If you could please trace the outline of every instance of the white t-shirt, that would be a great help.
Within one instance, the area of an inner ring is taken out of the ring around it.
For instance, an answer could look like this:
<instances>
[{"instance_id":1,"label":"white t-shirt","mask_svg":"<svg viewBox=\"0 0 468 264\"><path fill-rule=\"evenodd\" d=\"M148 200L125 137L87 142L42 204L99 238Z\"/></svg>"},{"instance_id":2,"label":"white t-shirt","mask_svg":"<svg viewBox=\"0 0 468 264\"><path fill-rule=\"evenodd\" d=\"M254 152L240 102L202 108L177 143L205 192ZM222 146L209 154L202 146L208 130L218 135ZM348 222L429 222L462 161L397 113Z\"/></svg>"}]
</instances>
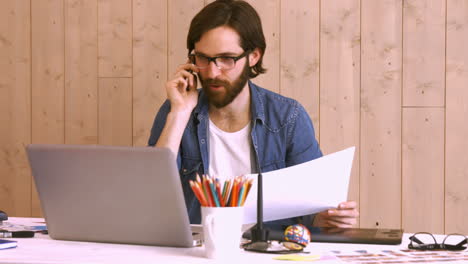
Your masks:
<instances>
[{"instance_id":1,"label":"white t-shirt","mask_svg":"<svg viewBox=\"0 0 468 264\"><path fill-rule=\"evenodd\" d=\"M252 169L255 163L250 133L251 131L251 125L250 123L239 131L231 133L223 131L219 128L210 120L209 123L209 175L214 176L222 180L227 180L242 175L252 173Z\"/></svg>"}]
</instances>

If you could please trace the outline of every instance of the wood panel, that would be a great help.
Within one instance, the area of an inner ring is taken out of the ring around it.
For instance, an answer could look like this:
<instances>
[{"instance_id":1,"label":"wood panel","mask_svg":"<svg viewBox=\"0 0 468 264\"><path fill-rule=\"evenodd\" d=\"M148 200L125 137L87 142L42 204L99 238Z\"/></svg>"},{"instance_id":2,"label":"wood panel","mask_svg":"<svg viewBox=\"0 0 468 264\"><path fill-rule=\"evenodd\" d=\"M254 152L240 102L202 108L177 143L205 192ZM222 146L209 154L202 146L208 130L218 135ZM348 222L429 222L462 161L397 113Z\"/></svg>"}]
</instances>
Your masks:
<instances>
[{"instance_id":1,"label":"wood panel","mask_svg":"<svg viewBox=\"0 0 468 264\"><path fill-rule=\"evenodd\" d=\"M187 63L188 59L187 40L188 30L189 30L191 21L196 14L204 7L204 0L193 0L189 1L183 0L170 0L168 3L168 9L167 13L168 19L168 47L169 51L168 56L167 77L171 79L179 65Z\"/></svg>"},{"instance_id":2,"label":"wood panel","mask_svg":"<svg viewBox=\"0 0 468 264\"><path fill-rule=\"evenodd\" d=\"M281 56L280 69L280 85L282 94L289 97L294 98L300 102L307 111L313 122L317 140L319 140L319 134L320 130L319 121L319 50L320 47L319 42L319 0L303 0L299 1L281 1L281 31L280 52ZM305 32L302 25L311 25Z\"/></svg>"},{"instance_id":3,"label":"wood panel","mask_svg":"<svg viewBox=\"0 0 468 264\"><path fill-rule=\"evenodd\" d=\"M465 119L468 115L468 51L466 48L468 45L468 2L464 0L447 0L447 63L446 98L446 161L445 202L446 207L445 216L445 233L456 233L468 234L468 226L465 222L468 217L468 155L465 153L468 148L468 142L466 138L468 134L468 124Z\"/></svg>"},{"instance_id":4,"label":"wood panel","mask_svg":"<svg viewBox=\"0 0 468 264\"><path fill-rule=\"evenodd\" d=\"M132 78L99 78L99 92L98 96L99 114L98 123L99 131L98 133L99 137L98 144L103 145L132 146L132 115Z\"/></svg>"},{"instance_id":5,"label":"wood panel","mask_svg":"<svg viewBox=\"0 0 468 264\"><path fill-rule=\"evenodd\" d=\"M445 11L446 0L405 0L403 8L403 106L444 106L445 100L445 91L444 87L445 83Z\"/></svg>"},{"instance_id":6,"label":"wood panel","mask_svg":"<svg viewBox=\"0 0 468 264\"><path fill-rule=\"evenodd\" d=\"M135 0L133 3L133 24L134 32L133 41L134 67L133 90L133 144L139 146L146 146L148 140L153 120L157 110L166 98L165 85L167 74L167 54L168 50L167 43L167 1Z\"/></svg>"},{"instance_id":7,"label":"wood panel","mask_svg":"<svg viewBox=\"0 0 468 264\"><path fill-rule=\"evenodd\" d=\"M65 142L71 144L97 144L97 73L97 0L66 0L64 14L65 18L65 96Z\"/></svg>"},{"instance_id":8,"label":"wood panel","mask_svg":"<svg viewBox=\"0 0 468 264\"><path fill-rule=\"evenodd\" d=\"M263 60L263 64L267 71L265 74L260 75L253 80L253 82L262 87L275 92L280 93L280 34L281 26L279 18L281 14L280 7L280 0L247 0L257 11L261 19L266 42L266 48Z\"/></svg>"},{"instance_id":9,"label":"wood panel","mask_svg":"<svg viewBox=\"0 0 468 264\"><path fill-rule=\"evenodd\" d=\"M31 1L32 5L31 17L32 21L32 127L32 143L48 143L59 144L64 143L64 16L64 4L62 0L53 0L48 2ZM32 211L33 216L41 216L40 204L34 188L33 188Z\"/></svg>"},{"instance_id":10,"label":"wood panel","mask_svg":"<svg viewBox=\"0 0 468 264\"><path fill-rule=\"evenodd\" d=\"M132 77L132 0L98 0L98 36L99 40L98 49L99 54L98 61L99 77Z\"/></svg>"},{"instance_id":11,"label":"wood panel","mask_svg":"<svg viewBox=\"0 0 468 264\"><path fill-rule=\"evenodd\" d=\"M47 4L32 1L32 95L33 99L32 106L32 139L33 143L64 143L64 35L63 0L46 1Z\"/></svg>"},{"instance_id":12,"label":"wood panel","mask_svg":"<svg viewBox=\"0 0 468 264\"><path fill-rule=\"evenodd\" d=\"M24 146L31 142L31 84L30 21L30 2L26 0L19 1L8 1L0 3L0 119L2 123L0 127L0 209L12 216L29 216L31 212L31 179L29 167L25 153Z\"/></svg>"},{"instance_id":13,"label":"wood panel","mask_svg":"<svg viewBox=\"0 0 468 264\"><path fill-rule=\"evenodd\" d=\"M322 149L326 154L338 151L350 146L356 146L356 149L349 189L348 199L359 202L359 164L360 102L360 2L356 0L346 0L338 3L331 1L321 2L320 55L321 60L320 83L320 136L320 142Z\"/></svg>"},{"instance_id":14,"label":"wood panel","mask_svg":"<svg viewBox=\"0 0 468 264\"><path fill-rule=\"evenodd\" d=\"M416 232L425 231L440 234L444 232L444 132L445 111L444 108L403 108L402 146L402 226L406 232Z\"/></svg>"},{"instance_id":15,"label":"wood panel","mask_svg":"<svg viewBox=\"0 0 468 264\"><path fill-rule=\"evenodd\" d=\"M363 0L361 4L361 153L360 198L361 210L360 227L401 227L401 72L402 4L400 0L387 0L383 1Z\"/></svg>"}]
</instances>

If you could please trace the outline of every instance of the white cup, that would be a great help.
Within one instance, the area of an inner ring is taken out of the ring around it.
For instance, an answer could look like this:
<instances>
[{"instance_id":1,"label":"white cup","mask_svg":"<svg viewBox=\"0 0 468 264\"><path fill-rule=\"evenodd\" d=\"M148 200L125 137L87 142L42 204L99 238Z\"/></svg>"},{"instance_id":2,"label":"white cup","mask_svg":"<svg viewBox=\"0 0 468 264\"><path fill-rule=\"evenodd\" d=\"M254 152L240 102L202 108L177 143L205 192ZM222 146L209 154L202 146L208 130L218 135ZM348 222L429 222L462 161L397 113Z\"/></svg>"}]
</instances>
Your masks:
<instances>
[{"instance_id":1,"label":"white cup","mask_svg":"<svg viewBox=\"0 0 468 264\"><path fill-rule=\"evenodd\" d=\"M243 207L201 207L204 242L206 257L212 259L228 258L231 259L239 255L240 251L241 251L240 246L242 232L241 231L244 210Z\"/></svg>"}]
</instances>

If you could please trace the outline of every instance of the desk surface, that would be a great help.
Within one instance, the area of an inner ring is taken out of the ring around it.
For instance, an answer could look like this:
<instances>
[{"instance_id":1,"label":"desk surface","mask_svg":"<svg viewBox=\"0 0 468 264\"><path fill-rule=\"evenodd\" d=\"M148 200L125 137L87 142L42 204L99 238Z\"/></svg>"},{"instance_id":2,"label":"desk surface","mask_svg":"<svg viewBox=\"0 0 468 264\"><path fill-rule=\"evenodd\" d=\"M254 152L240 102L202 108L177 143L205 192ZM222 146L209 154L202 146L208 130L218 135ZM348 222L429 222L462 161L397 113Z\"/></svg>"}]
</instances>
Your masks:
<instances>
[{"instance_id":1,"label":"desk surface","mask_svg":"<svg viewBox=\"0 0 468 264\"><path fill-rule=\"evenodd\" d=\"M178 248L147 246L101 243L81 242L54 240L47 235L37 234L35 238L11 239L18 241L18 247L13 249L0 250L0 263L118 263L215 263L217 262L204 257L203 247L189 248ZM332 250L351 251L366 249L370 251L385 250L398 250L407 248L409 234L405 234L402 244L397 246L357 244L312 243L310 243L306 250L314 254L324 255ZM239 257L235 262L240 263L289 263L282 261L272 259L278 255L268 254L262 254L242 251ZM44 221L40 218L10 218L8 222L27 225L40 225L36 223ZM338 263L344 263L338 260L328 260L321 262L329 264ZM299 262L288 262L291 263L301 263Z\"/></svg>"}]
</instances>

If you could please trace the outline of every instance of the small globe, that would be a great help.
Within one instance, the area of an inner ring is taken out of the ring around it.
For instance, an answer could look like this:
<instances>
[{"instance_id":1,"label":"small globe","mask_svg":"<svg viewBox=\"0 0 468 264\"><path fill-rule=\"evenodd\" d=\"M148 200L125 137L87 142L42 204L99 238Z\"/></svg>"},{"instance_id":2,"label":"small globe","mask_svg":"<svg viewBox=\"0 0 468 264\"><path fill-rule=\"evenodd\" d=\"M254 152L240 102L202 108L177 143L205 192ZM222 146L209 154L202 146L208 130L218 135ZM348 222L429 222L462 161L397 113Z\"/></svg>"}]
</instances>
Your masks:
<instances>
[{"instance_id":1,"label":"small globe","mask_svg":"<svg viewBox=\"0 0 468 264\"><path fill-rule=\"evenodd\" d=\"M289 226L285 229L284 234L285 242L283 242L283 245L287 248L293 250L299 250L307 246L310 241L311 236L309 230L304 225L300 224L297 224ZM290 243L290 242L294 242L295 243Z\"/></svg>"}]
</instances>

